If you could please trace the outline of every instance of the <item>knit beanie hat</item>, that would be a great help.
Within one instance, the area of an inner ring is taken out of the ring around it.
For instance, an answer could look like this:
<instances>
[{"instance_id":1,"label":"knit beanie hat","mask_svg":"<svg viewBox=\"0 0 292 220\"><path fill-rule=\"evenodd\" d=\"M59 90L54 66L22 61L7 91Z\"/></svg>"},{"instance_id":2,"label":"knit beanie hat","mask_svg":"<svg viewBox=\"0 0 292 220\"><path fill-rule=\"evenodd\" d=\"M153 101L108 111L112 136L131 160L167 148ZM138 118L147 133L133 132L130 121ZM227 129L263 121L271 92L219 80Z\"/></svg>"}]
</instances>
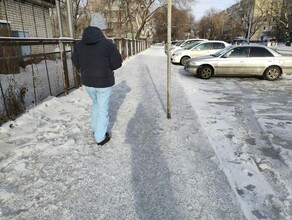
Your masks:
<instances>
[{"instance_id":1,"label":"knit beanie hat","mask_svg":"<svg viewBox=\"0 0 292 220\"><path fill-rule=\"evenodd\" d=\"M107 23L105 19L101 14L97 13L93 13L91 16L91 21L90 26L98 27L98 28L102 30L107 29Z\"/></svg>"}]
</instances>

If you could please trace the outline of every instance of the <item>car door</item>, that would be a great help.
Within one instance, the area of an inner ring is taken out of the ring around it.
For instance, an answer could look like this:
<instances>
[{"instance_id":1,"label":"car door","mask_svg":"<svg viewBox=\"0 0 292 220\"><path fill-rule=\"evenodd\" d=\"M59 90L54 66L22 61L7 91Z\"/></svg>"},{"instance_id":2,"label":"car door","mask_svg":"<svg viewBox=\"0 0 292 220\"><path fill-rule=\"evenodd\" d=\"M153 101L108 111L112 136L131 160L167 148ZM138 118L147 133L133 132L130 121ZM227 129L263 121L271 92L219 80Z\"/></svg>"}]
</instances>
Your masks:
<instances>
[{"instance_id":1,"label":"car door","mask_svg":"<svg viewBox=\"0 0 292 220\"><path fill-rule=\"evenodd\" d=\"M250 47L250 50L248 58L246 60L246 74L251 75L262 75L267 67L273 64L274 62L274 55L267 50L266 48L262 47Z\"/></svg>"},{"instance_id":2,"label":"car door","mask_svg":"<svg viewBox=\"0 0 292 220\"><path fill-rule=\"evenodd\" d=\"M246 72L246 61L248 54L249 48L247 47L235 47L230 50L219 58L215 74L232 75L241 74L245 74Z\"/></svg>"},{"instance_id":3,"label":"car door","mask_svg":"<svg viewBox=\"0 0 292 220\"><path fill-rule=\"evenodd\" d=\"M190 54L191 58L194 58L207 55L211 54L213 52L211 52L213 48L213 43L211 42L204 42L200 44L199 45L192 49L191 50Z\"/></svg>"}]
</instances>

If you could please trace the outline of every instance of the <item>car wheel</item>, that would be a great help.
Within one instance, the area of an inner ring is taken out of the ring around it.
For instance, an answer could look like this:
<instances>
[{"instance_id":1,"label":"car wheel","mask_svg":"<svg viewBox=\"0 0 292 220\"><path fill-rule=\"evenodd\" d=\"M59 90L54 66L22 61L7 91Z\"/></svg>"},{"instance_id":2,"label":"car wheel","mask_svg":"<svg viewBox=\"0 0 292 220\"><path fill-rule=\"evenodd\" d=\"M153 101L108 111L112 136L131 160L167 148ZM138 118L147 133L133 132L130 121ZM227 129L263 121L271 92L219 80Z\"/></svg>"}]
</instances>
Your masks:
<instances>
[{"instance_id":1,"label":"car wheel","mask_svg":"<svg viewBox=\"0 0 292 220\"><path fill-rule=\"evenodd\" d=\"M264 75L265 79L271 81L276 80L280 77L281 73L282 73L280 68L276 66L273 66L269 67L265 70Z\"/></svg>"},{"instance_id":2,"label":"car wheel","mask_svg":"<svg viewBox=\"0 0 292 220\"><path fill-rule=\"evenodd\" d=\"M186 63L189 58L190 60L190 57L183 57L181 58L181 62L180 62L182 66L183 64L183 67Z\"/></svg>"},{"instance_id":3,"label":"car wheel","mask_svg":"<svg viewBox=\"0 0 292 220\"><path fill-rule=\"evenodd\" d=\"M199 70L199 77L203 79L207 79L211 78L213 74L213 70L212 67L208 66L204 65L206 66L202 66Z\"/></svg>"}]
</instances>

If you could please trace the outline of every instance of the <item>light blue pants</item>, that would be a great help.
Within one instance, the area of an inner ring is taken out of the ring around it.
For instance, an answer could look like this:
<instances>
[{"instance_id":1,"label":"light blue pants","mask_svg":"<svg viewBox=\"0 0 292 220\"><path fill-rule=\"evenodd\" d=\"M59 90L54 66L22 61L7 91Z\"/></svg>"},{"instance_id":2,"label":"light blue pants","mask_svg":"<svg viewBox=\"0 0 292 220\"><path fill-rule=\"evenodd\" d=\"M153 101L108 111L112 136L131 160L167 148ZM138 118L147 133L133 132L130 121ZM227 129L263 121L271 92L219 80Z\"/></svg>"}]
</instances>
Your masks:
<instances>
[{"instance_id":1,"label":"light blue pants","mask_svg":"<svg viewBox=\"0 0 292 220\"><path fill-rule=\"evenodd\" d=\"M112 87L102 88L97 88L84 86L87 92L91 98L93 102L91 118L91 126L93 130L96 142L98 143L104 140L105 138L105 134L107 131L108 126L109 122L109 116L108 112L109 106L110 97L112 92Z\"/></svg>"}]
</instances>

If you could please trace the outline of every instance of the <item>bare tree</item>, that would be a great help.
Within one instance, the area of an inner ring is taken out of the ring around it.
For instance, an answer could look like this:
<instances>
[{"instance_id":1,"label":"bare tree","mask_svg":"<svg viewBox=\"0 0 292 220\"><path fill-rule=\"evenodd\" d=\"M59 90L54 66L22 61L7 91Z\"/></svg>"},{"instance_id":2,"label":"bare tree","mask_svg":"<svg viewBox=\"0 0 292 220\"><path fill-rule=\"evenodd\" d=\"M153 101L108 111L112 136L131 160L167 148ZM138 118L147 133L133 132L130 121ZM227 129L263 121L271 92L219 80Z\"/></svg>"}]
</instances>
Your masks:
<instances>
[{"instance_id":1,"label":"bare tree","mask_svg":"<svg viewBox=\"0 0 292 220\"><path fill-rule=\"evenodd\" d=\"M266 0L241 0L239 3L239 11L234 13L239 13L239 16L237 16L238 20L236 21L243 25L242 26L242 31L247 39L249 41L252 36L257 32L258 32L265 22L268 16L269 8Z\"/></svg>"},{"instance_id":2,"label":"bare tree","mask_svg":"<svg viewBox=\"0 0 292 220\"><path fill-rule=\"evenodd\" d=\"M238 22L237 22L239 15L228 14L230 13L228 12L226 12L224 16L224 29L222 35L222 39L228 42L232 42L236 37L241 36L242 36L242 24Z\"/></svg>"},{"instance_id":3,"label":"bare tree","mask_svg":"<svg viewBox=\"0 0 292 220\"><path fill-rule=\"evenodd\" d=\"M282 1L272 1L270 4L269 16L272 20L276 21L276 25L274 25L273 32L276 35L277 32L279 38L284 35L287 42L290 42L291 38L291 32L292 34L291 28L292 8L292 0L286 0Z\"/></svg>"},{"instance_id":4,"label":"bare tree","mask_svg":"<svg viewBox=\"0 0 292 220\"><path fill-rule=\"evenodd\" d=\"M74 26L76 38L77 37L81 37L81 35L85 27L88 26L88 15L87 13L88 1L80 0L73 0L73 16L75 28Z\"/></svg>"},{"instance_id":5,"label":"bare tree","mask_svg":"<svg viewBox=\"0 0 292 220\"><path fill-rule=\"evenodd\" d=\"M112 17L112 14L108 9L112 8L116 0L101 0L95 1L91 0L90 3L91 11L96 12L98 12L104 16L104 17L109 19L110 21ZM111 29L113 28L111 23L108 23L109 27L107 28ZM90 17L89 15L89 19L90 21Z\"/></svg>"},{"instance_id":6,"label":"bare tree","mask_svg":"<svg viewBox=\"0 0 292 220\"><path fill-rule=\"evenodd\" d=\"M153 24L154 34L153 41L156 42L162 41L166 41L167 39L167 8L162 8L156 12L152 20L153 21L152 26ZM172 39L179 39L176 37L172 37ZM174 36L174 31L172 31L172 36Z\"/></svg>"},{"instance_id":7,"label":"bare tree","mask_svg":"<svg viewBox=\"0 0 292 220\"><path fill-rule=\"evenodd\" d=\"M83 30L88 24L87 8L88 4L87 1L79 0L74 0L72 1L73 5L73 16L75 33L76 37L80 37L81 34ZM62 35L67 36L69 35L68 26L67 20L68 16L66 5L66 3L60 1L60 7L62 27L63 32ZM54 9L51 14L51 18L54 32L54 36L59 36L58 31L59 33L57 22L57 17L56 12Z\"/></svg>"},{"instance_id":8,"label":"bare tree","mask_svg":"<svg viewBox=\"0 0 292 220\"><path fill-rule=\"evenodd\" d=\"M143 33L145 33L148 26L151 26L153 15L159 11L160 9L165 8L168 2L167 0L88 0L90 5L90 10L98 12L111 21L112 20L111 15L112 17L111 10L114 5L118 5L123 10L119 10L120 18L119 22L121 25L124 33L128 32L132 33L132 38L139 39ZM181 7L188 7L191 3L195 3L197 0L172 0L174 6ZM109 29L115 29L116 27L109 26ZM76 11L81 12L77 9L78 4L76 4ZM89 15L87 15L87 19L90 19ZM113 25L110 21L108 25ZM73 0L76 1L85 1L83 0ZM76 29L83 29L81 28L77 27ZM77 19L77 13L75 17ZM79 22L76 23L81 25ZM83 22L83 24L87 22Z\"/></svg>"},{"instance_id":9,"label":"bare tree","mask_svg":"<svg viewBox=\"0 0 292 220\"><path fill-rule=\"evenodd\" d=\"M137 23L138 30L136 35L136 39L138 39L140 36L141 32L143 29L145 25L153 16L160 8L166 7L167 3L167 0L138 0L139 3L144 5L141 9L141 15L137 10L136 18L140 17L140 19L136 19ZM191 3L195 3L197 1L195 0L173 0L173 5L177 7L178 8L187 8Z\"/></svg>"},{"instance_id":10,"label":"bare tree","mask_svg":"<svg viewBox=\"0 0 292 220\"><path fill-rule=\"evenodd\" d=\"M214 30L213 38L219 40L226 40L224 34L224 28L226 24L225 21L225 13L223 12L219 12L214 15L214 21L213 23L215 27Z\"/></svg>"},{"instance_id":11,"label":"bare tree","mask_svg":"<svg viewBox=\"0 0 292 220\"><path fill-rule=\"evenodd\" d=\"M171 38L176 40L177 39L182 39L191 38L195 37L195 22L190 10L177 8L178 7L173 6L172 9L172 34ZM152 20L152 23L155 28L154 39L157 40L162 41L166 41L167 39L167 9L165 8L161 8L160 10L156 12Z\"/></svg>"},{"instance_id":12,"label":"bare tree","mask_svg":"<svg viewBox=\"0 0 292 220\"><path fill-rule=\"evenodd\" d=\"M167 4L167 0L123 0L129 7L128 6L127 16L128 20L132 22L134 21L136 26L137 30L136 29L135 39L139 39L143 30L144 29L146 24L149 23L155 13L159 11L160 9L165 7ZM179 6L186 6L190 3L193 3L197 0L174 0L172 4Z\"/></svg>"},{"instance_id":13,"label":"bare tree","mask_svg":"<svg viewBox=\"0 0 292 220\"><path fill-rule=\"evenodd\" d=\"M198 23L198 29L199 35L201 38L214 39L222 39L224 30L224 18L225 14L218 11L213 8L209 9L211 10L206 11L206 15L203 16Z\"/></svg>"}]
</instances>

